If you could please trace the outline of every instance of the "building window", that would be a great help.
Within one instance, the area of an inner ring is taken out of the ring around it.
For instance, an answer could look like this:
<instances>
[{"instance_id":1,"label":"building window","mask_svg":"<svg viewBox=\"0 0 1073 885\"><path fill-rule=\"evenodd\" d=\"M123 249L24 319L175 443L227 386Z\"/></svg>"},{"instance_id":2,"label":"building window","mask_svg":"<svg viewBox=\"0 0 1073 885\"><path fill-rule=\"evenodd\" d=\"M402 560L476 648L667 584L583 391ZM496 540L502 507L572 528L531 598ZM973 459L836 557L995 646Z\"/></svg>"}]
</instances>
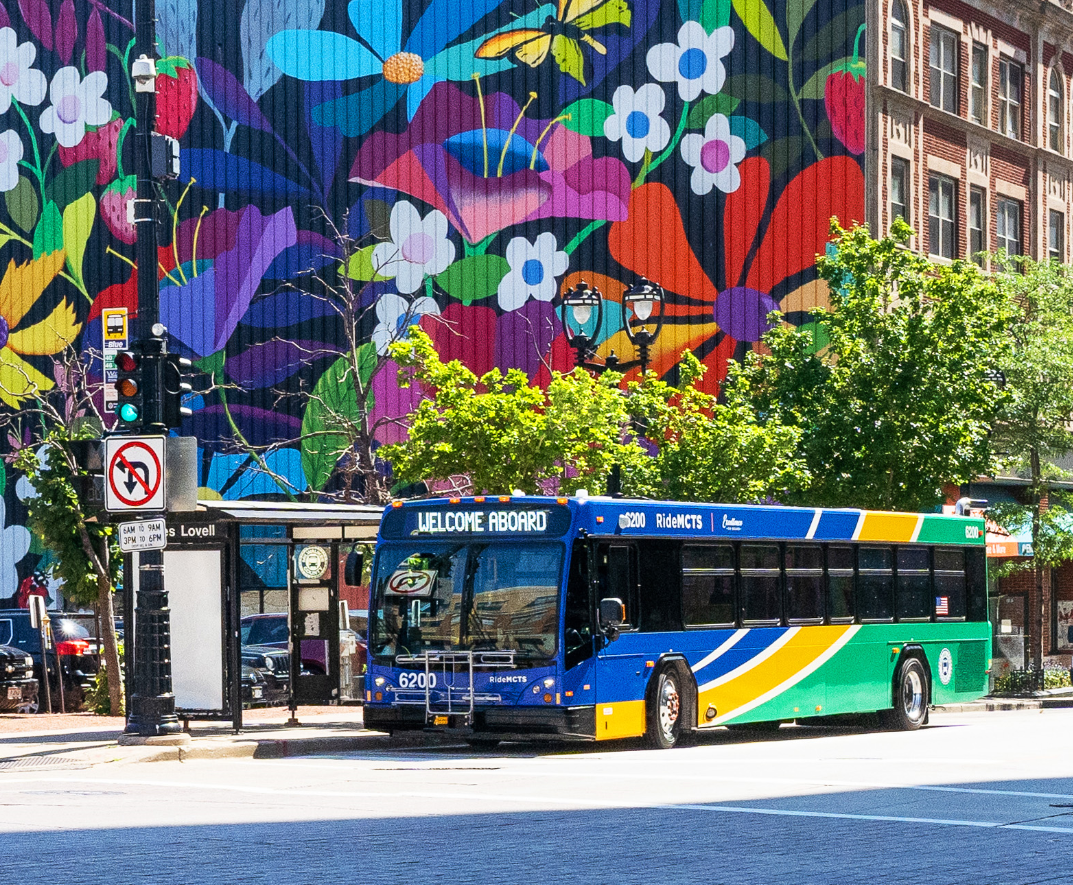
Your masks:
<instances>
[{"instance_id":1,"label":"building window","mask_svg":"<svg viewBox=\"0 0 1073 885\"><path fill-rule=\"evenodd\" d=\"M1065 222L1064 213L1051 209L1048 214L1048 256L1052 261L1063 262L1065 257L1064 226Z\"/></svg>"},{"instance_id":2,"label":"building window","mask_svg":"<svg viewBox=\"0 0 1073 885\"><path fill-rule=\"evenodd\" d=\"M891 157L890 191L890 221L899 218L909 222L909 192L911 180L908 161L899 157Z\"/></svg>"},{"instance_id":3,"label":"building window","mask_svg":"<svg viewBox=\"0 0 1073 885\"><path fill-rule=\"evenodd\" d=\"M987 248L986 237L986 195L984 189L979 187L970 187L969 200L969 250L970 258L982 266L985 260L983 254Z\"/></svg>"},{"instance_id":4,"label":"building window","mask_svg":"<svg viewBox=\"0 0 1073 885\"><path fill-rule=\"evenodd\" d=\"M891 69L891 84L893 88L903 92L908 92L908 15L903 0L894 0L891 13L890 47Z\"/></svg>"},{"instance_id":5,"label":"building window","mask_svg":"<svg viewBox=\"0 0 1073 885\"><path fill-rule=\"evenodd\" d=\"M930 175L929 180L929 253L941 257L951 259L955 258L956 242L956 183L953 179L938 175Z\"/></svg>"},{"instance_id":6,"label":"building window","mask_svg":"<svg viewBox=\"0 0 1073 885\"><path fill-rule=\"evenodd\" d=\"M1052 151L1062 152L1063 146L1062 130L1063 124L1063 91L1062 78L1057 70L1052 70L1049 78L1048 87L1047 121L1048 127L1048 145Z\"/></svg>"},{"instance_id":7,"label":"building window","mask_svg":"<svg viewBox=\"0 0 1073 885\"><path fill-rule=\"evenodd\" d=\"M1023 72L1021 66L1011 60L999 59L999 131L1006 136L1017 139L1021 139L1021 116Z\"/></svg>"},{"instance_id":8,"label":"building window","mask_svg":"<svg viewBox=\"0 0 1073 885\"><path fill-rule=\"evenodd\" d=\"M996 203L996 227L998 247L1010 255L1022 255L1021 229L1022 205L1019 201L1006 198L997 198Z\"/></svg>"},{"instance_id":9,"label":"building window","mask_svg":"<svg viewBox=\"0 0 1073 885\"><path fill-rule=\"evenodd\" d=\"M930 46L930 89L929 100L931 105L952 113L958 114L958 37L953 33L933 25L931 29Z\"/></svg>"},{"instance_id":10,"label":"building window","mask_svg":"<svg viewBox=\"0 0 1073 885\"><path fill-rule=\"evenodd\" d=\"M988 58L988 51L984 45L974 43L972 49L970 99L970 116L973 121L982 125L987 125Z\"/></svg>"}]
</instances>

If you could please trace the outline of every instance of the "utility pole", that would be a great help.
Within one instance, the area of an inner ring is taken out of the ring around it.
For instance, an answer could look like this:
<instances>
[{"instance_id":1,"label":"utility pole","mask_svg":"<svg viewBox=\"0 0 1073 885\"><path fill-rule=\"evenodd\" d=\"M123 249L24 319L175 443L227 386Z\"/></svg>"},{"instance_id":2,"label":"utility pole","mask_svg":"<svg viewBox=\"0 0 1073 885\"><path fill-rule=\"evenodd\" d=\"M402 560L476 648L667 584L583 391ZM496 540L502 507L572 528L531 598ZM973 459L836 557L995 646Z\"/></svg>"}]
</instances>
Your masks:
<instances>
[{"instance_id":1,"label":"utility pole","mask_svg":"<svg viewBox=\"0 0 1073 885\"><path fill-rule=\"evenodd\" d=\"M137 322L144 401L143 431L166 434L161 393L161 367L166 351L165 332L159 322L159 293L157 272L159 208L152 158L156 114L155 65L157 58L155 0L135 0L136 38L132 75L135 83L136 119L133 166L137 179L135 211L138 306ZM149 737L181 734L172 687L170 636L170 614L164 582L163 551L147 550L139 553L138 586L136 599L132 693L128 705L127 736Z\"/></svg>"}]
</instances>

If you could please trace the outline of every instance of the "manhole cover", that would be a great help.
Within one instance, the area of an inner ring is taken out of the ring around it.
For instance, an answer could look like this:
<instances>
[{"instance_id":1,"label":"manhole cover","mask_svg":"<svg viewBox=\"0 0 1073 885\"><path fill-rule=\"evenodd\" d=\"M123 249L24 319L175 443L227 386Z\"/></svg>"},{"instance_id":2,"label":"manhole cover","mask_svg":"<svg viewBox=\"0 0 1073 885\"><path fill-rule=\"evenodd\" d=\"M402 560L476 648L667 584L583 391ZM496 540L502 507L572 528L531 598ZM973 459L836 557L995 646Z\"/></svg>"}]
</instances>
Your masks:
<instances>
[{"instance_id":1,"label":"manhole cover","mask_svg":"<svg viewBox=\"0 0 1073 885\"><path fill-rule=\"evenodd\" d=\"M28 756L8 760L0 761L0 771L35 769L45 768L50 769L78 769L91 767L91 763L82 759L68 757L64 758Z\"/></svg>"}]
</instances>

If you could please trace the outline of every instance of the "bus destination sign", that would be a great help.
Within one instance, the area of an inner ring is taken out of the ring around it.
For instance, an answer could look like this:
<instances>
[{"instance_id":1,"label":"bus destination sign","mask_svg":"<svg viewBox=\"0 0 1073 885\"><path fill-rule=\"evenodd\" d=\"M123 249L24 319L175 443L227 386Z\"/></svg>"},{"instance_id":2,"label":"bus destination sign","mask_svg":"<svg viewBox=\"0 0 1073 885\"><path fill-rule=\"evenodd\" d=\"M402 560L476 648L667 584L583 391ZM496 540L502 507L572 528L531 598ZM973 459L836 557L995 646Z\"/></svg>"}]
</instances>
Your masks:
<instances>
[{"instance_id":1,"label":"bus destination sign","mask_svg":"<svg viewBox=\"0 0 1073 885\"><path fill-rule=\"evenodd\" d=\"M462 506L455 508L419 508L390 511L385 515L380 532L385 537L444 536L467 535L533 536L563 535L569 526L571 513L565 508L537 508L527 507L487 508Z\"/></svg>"}]
</instances>

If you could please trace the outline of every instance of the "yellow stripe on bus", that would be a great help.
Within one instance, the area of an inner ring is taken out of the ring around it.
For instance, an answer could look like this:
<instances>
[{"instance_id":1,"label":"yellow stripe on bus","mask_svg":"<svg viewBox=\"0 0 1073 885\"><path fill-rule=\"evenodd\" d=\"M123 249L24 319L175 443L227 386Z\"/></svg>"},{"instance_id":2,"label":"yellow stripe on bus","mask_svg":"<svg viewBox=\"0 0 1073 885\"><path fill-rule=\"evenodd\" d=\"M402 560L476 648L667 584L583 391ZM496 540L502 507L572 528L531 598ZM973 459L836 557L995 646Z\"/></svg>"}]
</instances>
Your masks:
<instances>
[{"instance_id":1,"label":"yellow stripe on bus","mask_svg":"<svg viewBox=\"0 0 1073 885\"><path fill-rule=\"evenodd\" d=\"M853 630L853 626L811 626L799 630L788 642L769 657L765 658L733 679L699 693L698 713L701 717L700 724L717 724L731 717L739 710L762 696L767 695L777 688L783 691L791 687L807 674L807 670ZM704 723L703 714L709 705L714 705L718 715L714 723Z\"/></svg>"},{"instance_id":2,"label":"yellow stripe on bus","mask_svg":"<svg viewBox=\"0 0 1073 885\"><path fill-rule=\"evenodd\" d=\"M866 541L910 542L917 536L920 517L916 514L902 514L875 512L867 512L864 516L863 524L856 540Z\"/></svg>"}]
</instances>

